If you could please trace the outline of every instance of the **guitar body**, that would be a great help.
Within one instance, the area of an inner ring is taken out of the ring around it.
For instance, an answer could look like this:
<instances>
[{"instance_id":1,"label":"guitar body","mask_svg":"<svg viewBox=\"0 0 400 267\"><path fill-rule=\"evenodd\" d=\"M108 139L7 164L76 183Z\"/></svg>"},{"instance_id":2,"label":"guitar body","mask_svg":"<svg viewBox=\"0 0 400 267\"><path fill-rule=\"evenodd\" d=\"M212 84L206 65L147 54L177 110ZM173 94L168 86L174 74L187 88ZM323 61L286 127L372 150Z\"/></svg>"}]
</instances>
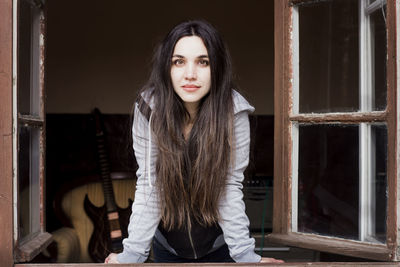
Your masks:
<instances>
[{"instance_id":1,"label":"guitar body","mask_svg":"<svg viewBox=\"0 0 400 267\"><path fill-rule=\"evenodd\" d=\"M104 262L105 258L112 252L117 253L122 252L122 240L128 236L127 230L131 213L131 208L133 201L129 198L129 204L127 208L121 208L116 206L119 217L119 223L122 234L122 238L114 239L116 238L111 239L110 233L111 231L109 222L107 216L107 209L105 204L101 207L97 207L91 203L91 202L86 194L84 201L84 208L88 216L92 222L94 227L88 246L89 254L94 262Z\"/></svg>"}]
</instances>

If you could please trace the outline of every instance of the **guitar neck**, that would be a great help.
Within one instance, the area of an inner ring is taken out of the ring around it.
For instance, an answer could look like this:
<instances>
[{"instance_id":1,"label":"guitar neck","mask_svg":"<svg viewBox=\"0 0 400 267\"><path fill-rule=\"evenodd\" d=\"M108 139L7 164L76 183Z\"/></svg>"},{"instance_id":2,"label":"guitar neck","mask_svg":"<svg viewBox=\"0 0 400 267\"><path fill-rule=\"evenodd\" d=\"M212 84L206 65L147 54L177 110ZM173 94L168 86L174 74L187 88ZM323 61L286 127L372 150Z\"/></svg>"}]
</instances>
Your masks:
<instances>
[{"instance_id":1,"label":"guitar neck","mask_svg":"<svg viewBox=\"0 0 400 267\"><path fill-rule=\"evenodd\" d=\"M96 140L97 146L99 165L100 169L100 173L104 194L105 201L107 209L107 212L113 212L117 210L116 205L112 182L110 172L110 166L105 141L104 134L102 130L97 126Z\"/></svg>"}]
</instances>

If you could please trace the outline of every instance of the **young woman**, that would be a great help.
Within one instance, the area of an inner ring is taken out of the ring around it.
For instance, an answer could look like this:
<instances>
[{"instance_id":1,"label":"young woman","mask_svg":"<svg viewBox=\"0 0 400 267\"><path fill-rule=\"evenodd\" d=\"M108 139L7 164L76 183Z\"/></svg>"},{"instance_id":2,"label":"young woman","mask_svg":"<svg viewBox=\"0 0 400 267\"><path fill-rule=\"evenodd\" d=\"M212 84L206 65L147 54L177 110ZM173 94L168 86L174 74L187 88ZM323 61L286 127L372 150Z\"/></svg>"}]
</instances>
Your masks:
<instances>
[{"instance_id":1,"label":"young woman","mask_svg":"<svg viewBox=\"0 0 400 267\"><path fill-rule=\"evenodd\" d=\"M255 242L249 235L249 221L245 213L242 189L243 173L248 164L250 137L248 113L255 109L233 88L230 57L218 32L209 24L203 21L190 21L179 24L166 36L155 55L152 73L148 83L143 89L135 106L133 128L133 145L138 166L135 199L128 229L129 237L123 241L124 249L121 254L111 254L106 258L105 263L126 263L143 262L147 259L152 241L155 262L282 262L271 258L262 258L254 252Z\"/></svg>"}]
</instances>

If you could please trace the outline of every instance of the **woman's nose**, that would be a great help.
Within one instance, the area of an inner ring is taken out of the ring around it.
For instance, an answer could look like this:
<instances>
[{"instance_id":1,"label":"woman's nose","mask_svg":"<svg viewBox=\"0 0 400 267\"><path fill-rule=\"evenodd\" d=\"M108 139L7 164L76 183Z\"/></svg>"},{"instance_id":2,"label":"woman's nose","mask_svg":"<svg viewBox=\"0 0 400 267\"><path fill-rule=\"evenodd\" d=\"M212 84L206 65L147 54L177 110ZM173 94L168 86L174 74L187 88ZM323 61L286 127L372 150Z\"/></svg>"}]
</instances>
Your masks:
<instances>
[{"instance_id":1,"label":"woman's nose","mask_svg":"<svg viewBox=\"0 0 400 267\"><path fill-rule=\"evenodd\" d=\"M188 63L185 72L185 78L188 79L195 79L197 78L196 67L192 64Z\"/></svg>"}]
</instances>

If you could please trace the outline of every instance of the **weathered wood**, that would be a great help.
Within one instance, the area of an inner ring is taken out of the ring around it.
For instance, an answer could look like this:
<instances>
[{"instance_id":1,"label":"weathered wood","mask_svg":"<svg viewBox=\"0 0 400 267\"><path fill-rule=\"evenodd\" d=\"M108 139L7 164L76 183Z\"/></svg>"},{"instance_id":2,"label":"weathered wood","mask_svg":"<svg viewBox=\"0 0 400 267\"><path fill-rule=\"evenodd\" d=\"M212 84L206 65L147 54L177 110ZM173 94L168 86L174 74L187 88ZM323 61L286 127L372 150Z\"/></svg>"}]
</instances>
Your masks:
<instances>
[{"instance_id":1,"label":"weathered wood","mask_svg":"<svg viewBox=\"0 0 400 267\"><path fill-rule=\"evenodd\" d=\"M12 152L13 137L12 130L12 60L12 10L13 0L2 0L0 3L0 227L0 266L12 266L13 262L13 198L13 186L12 181L13 177Z\"/></svg>"},{"instance_id":2,"label":"weathered wood","mask_svg":"<svg viewBox=\"0 0 400 267\"><path fill-rule=\"evenodd\" d=\"M294 115L290 116L290 120L293 121L309 123L319 123L332 122L349 123L372 122L385 122L389 114L385 111L375 111L377 112L359 113L355 112L349 113L338 113L320 114L322 113L314 114L304 114Z\"/></svg>"},{"instance_id":3,"label":"weathered wood","mask_svg":"<svg viewBox=\"0 0 400 267\"><path fill-rule=\"evenodd\" d=\"M40 117L43 121L43 125L41 126L40 137L40 153L39 166L40 200L40 230L45 233L46 229L46 179L45 175L46 171L46 142L45 103L45 66L46 44L45 40L46 32L46 12L42 9L44 9L44 2L36 1L36 4L41 10L39 21L39 76L39 100L40 104L39 113Z\"/></svg>"},{"instance_id":4,"label":"weathered wood","mask_svg":"<svg viewBox=\"0 0 400 267\"><path fill-rule=\"evenodd\" d=\"M387 108L388 114L387 123L388 135L387 158L387 184L388 188L387 229L387 245L393 252L393 260L399 260L400 258L398 254L398 218L399 214L397 213L399 202L397 201L398 197L397 192L398 188L397 173L398 169L396 157L398 144L396 139L397 135L397 109L396 105L397 99L397 91L396 84L397 78L396 57L397 59L396 50L397 46L396 41L396 4L399 1L391 0L387 0L387 16L386 20L387 26L387 86L388 90L387 95Z\"/></svg>"},{"instance_id":5,"label":"weathered wood","mask_svg":"<svg viewBox=\"0 0 400 267\"><path fill-rule=\"evenodd\" d=\"M399 128L400 116L400 95L397 93L400 88L400 57L399 59L400 51L400 14L400 5L399 1L395 1L395 8L390 11L394 12L395 20L395 36L390 37L391 42L395 42L394 43L395 50L393 52L395 53L394 58L395 64L393 72L396 76L394 82L395 89L394 90L393 101L395 101L395 111L393 111L395 118L395 128L397 133L395 137L396 138L395 147L395 152L396 158L395 163L395 170L393 170L395 174L396 180L397 186L396 184L397 192L396 190L397 197L395 201L397 204L396 211L396 215L397 219L395 223L396 223L397 238L396 245L397 243L396 256L396 260L400 259L399 245L400 243L400 232L399 201L398 199L400 195L400 189L398 184L400 177L399 169L400 163L400 153L399 149L400 132ZM394 38L394 40L391 39Z\"/></svg>"},{"instance_id":6,"label":"weathered wood","mask_svg":"<svg viewBox=\"0 0 400 267\"><path fill-rule=\"evenodd\" d=\"M275 117L274 124L274 184L273 231L277 233L287 233L289 225L289 207L291 200L291 196L288 181L289 168L290 164L287 157L288 153L290 136L289 135L288 119L289 111L288 101L289 87L288 80L286 76L291 71L289 52L289 32L288 28L289 12L287 1L275 0L275 48L274 101L274 113Z\"/></svg>"},{"instance_id":7,"label":"weathered wood","mask_svg":"<svg viewBox=\"0 0 400 267\"><path fill-rule=\"evenodd\" d=\"M266 237L268 241L274 243L283 243L292 246L296 246L314 250L328 252L330 253L346 255L354 257L378 260L387 261L392 260L392 251L382 244L374 244L342 239L311 234L291 233L289 234L272 234Z\"/></svg>"},{"instance_id":8,"label":"weathered wood","mask_svg":"<svg viewBox=\"0 0 400 267\"><path fill-rule=\"evenodd\" d=\"M25 243L18 246L16 256L16 260L19 262L26 262L31 260L36 256L45 248L51 243L52 239L52 238L51 234L44 232L45 233L40 233L39 235Z\"/></svg>"},{"instance_id":9,"label":"weathered wood","mask_svg":"<svg viewBox=\"0 0 400 267\"><path fill-rule=\"evenodd\" d=\"M20 115L19 113L18 118L19 123L27 126L38 127L43 127L44 123L44 119L40 117L28 115Z\"/></svg>"}]
</instances>

